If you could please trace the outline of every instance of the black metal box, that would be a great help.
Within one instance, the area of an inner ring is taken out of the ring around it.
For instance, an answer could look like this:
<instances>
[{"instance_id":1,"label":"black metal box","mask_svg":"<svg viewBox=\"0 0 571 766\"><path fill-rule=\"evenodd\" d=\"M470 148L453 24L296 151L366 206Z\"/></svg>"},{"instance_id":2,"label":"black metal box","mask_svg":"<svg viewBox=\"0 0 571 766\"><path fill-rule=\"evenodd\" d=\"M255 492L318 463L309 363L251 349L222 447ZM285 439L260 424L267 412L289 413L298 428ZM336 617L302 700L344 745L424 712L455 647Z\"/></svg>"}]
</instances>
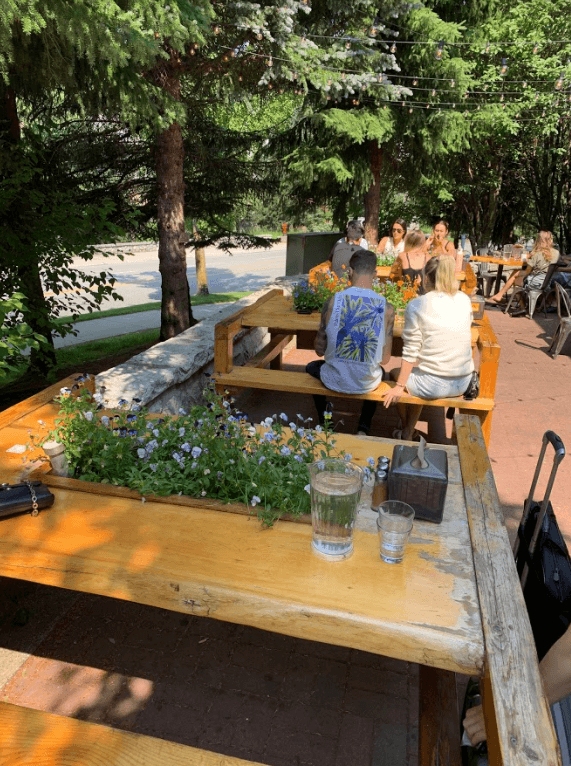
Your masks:
<instances>
[{"instance_id":1,"label":"black metal box","mask_svg":"<svg viewBox=\"0 0 571 766\"><path fill-rule=\"evenodd\" d=\"M408 503L415 511L415 518L440 524L442 519L448 481L447 451L435 449L425 449L424 454L424 459L427 464L424 468L414 466L413 462L418 463L418 448L404 445L397 445L394 449L393 457L388 476L388 492L390 500L398 500Z\"/></svg>"}]
</instances>

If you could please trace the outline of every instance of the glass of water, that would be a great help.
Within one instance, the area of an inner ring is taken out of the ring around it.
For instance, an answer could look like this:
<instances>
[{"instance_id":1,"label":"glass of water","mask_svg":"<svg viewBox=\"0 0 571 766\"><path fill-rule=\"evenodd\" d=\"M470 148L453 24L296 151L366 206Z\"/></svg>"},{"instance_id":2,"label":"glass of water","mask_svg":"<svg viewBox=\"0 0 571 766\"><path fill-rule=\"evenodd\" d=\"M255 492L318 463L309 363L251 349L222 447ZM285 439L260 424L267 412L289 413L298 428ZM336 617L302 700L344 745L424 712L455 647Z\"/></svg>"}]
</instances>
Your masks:
<instances>
[{"instance_id":1,"label":"glass of water","mask_svg":"<svg viewBox=\"0 0 571 766\"><path fill-rule=\"evenodd\" d=\"M311 495L312 537L312 549L315 554L329 561L340 561L349 557L353 551L353 532L363 481L364 472L359 466L343 460L326 458L309 465Z\"/></svg>"},{"instance_id":2,"label":"glass of water","mask_svg":"<svg viewBox=\"0 0 571 766\"><path fill-rule=\"evenodd\" d=\"M387 563L400 563L403 558L406 545L408 541L413 524L414 510L410 505L401 501L389 500L379 505L379 515L377 520L380 548L380 558Z\"/></svg>"}]
</instances>

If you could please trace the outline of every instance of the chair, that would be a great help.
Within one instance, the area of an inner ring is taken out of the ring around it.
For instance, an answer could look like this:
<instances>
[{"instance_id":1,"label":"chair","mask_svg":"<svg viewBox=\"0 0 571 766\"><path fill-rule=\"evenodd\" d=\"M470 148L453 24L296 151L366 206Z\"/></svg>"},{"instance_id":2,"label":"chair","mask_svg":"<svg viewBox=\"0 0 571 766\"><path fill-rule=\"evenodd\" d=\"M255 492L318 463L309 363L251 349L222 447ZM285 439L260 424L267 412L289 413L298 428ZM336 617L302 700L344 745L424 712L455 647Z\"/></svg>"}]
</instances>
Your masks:
<instances>
[{"instance_id":1,"label":"chair","mask_svg":"<svg viewBox=\"0 0 571 766\"><path fill-rule=\"evenodd\" d=\"M565 289L559 283L555 283L555 288L557 300L557 311L559 320L559 324L556 330L551 344L549 350L553 358L557 357L561 351L568 337L571 333L571 300Z\"/></svg>"},{"instance_id":2,"label":"chair","mask_svg":"<svg viewBox=\"0 0 571 766\"><path fill-rule=\"evenodd\" d=\"M543 307L544 315L547 316L546 307L546 297L550 289L550 282L559 265L558 261L550 264L546 273L542 286L539 288L532 288L524 286L515 286L503 313L508 313L513 301L516 296L522 305L526 298L528 302L527 309L528 318L532 318L538 304ZM521 313L525 313L525 306L522 306L521 310L516 311L513 315Z\"/></svg>"}]
</instances>

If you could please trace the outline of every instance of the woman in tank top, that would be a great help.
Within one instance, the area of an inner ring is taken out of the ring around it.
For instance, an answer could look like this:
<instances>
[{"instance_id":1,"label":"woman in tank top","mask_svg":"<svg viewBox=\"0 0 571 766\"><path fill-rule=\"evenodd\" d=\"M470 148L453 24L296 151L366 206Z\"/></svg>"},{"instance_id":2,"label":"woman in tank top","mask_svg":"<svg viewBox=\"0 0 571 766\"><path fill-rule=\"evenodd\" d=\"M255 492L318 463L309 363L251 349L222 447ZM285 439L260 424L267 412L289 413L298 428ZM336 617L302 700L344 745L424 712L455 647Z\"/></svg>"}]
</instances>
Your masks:
<instances>
[{"instance_id":1,"label":"woman in tank top","mask_svg":"<svg viewBox=\"0 0 571 766\"><path fill-rule=\"evenodd\" d=\"M406 222L402 219L396 219L393 224L391 230L391 236L386 236L381 239L376 251L377 255L386 256L391 256L395 259L404 249L404 238L407 232L407 227Z\"/></svg>"},{"instance_id":2,"label":"woman in tank top","mask_svg":"<svg viewBox=\"0 0 571 766\"><path fill-rule=\"evenodd\" d=\"M429 259L425 249L425 236L419 229L408 233L405 238L404 243L404 252L398 256L391 269L389 279L396 281L400 279L408 279L411 283L417 285L419 295L423 293L422 282L423 270L426 263Z\"/></svg>"}]
</instances>

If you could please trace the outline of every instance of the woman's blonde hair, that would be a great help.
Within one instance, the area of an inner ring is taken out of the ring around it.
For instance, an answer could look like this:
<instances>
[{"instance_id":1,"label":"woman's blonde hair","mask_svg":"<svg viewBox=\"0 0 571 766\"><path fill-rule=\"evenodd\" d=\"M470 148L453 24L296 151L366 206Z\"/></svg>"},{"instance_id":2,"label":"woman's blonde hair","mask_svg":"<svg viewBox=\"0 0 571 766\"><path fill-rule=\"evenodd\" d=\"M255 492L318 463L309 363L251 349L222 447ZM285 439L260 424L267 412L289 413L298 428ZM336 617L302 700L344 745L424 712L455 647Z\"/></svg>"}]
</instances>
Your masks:
<instances>
[{"instance_id":1,"label":"woman's blonde hair","mask_svg":"<svg viewBox=\"0 0 571 766\"><path fill-rule=\"evenodd\" d=\"M553 255L552 251L553 241L553 236L550 231L540 230L534 243L531 253L540 252L542 253L546 261L551 262Z\"/></svg>"},{"instance_id":2,"label":"woman's blonde hair","mask_svg":"<svg viewBox=\"0 0 571 766\"><path fill-rule=\"evenodd\" d=\"M415 249L420 247L426 242L426 238L423 232L419 230L412 230L407 233L404 240L404 247L405 251Z\"/></svg>"},{"instance_id":3,"label":"woman's blonde hair","mask_svg":"<svg viewBox=\"0 0 571 766\"><path fill-rule=\"evenodd\" d=\"M456 259L450 256L445 255L431 258L424 267L424 275L428 284L429 290L435 290L439 292L444 292L451 295L455 295L458 290L458 282L456 278Z\"/></svg>"}]
</instances>

